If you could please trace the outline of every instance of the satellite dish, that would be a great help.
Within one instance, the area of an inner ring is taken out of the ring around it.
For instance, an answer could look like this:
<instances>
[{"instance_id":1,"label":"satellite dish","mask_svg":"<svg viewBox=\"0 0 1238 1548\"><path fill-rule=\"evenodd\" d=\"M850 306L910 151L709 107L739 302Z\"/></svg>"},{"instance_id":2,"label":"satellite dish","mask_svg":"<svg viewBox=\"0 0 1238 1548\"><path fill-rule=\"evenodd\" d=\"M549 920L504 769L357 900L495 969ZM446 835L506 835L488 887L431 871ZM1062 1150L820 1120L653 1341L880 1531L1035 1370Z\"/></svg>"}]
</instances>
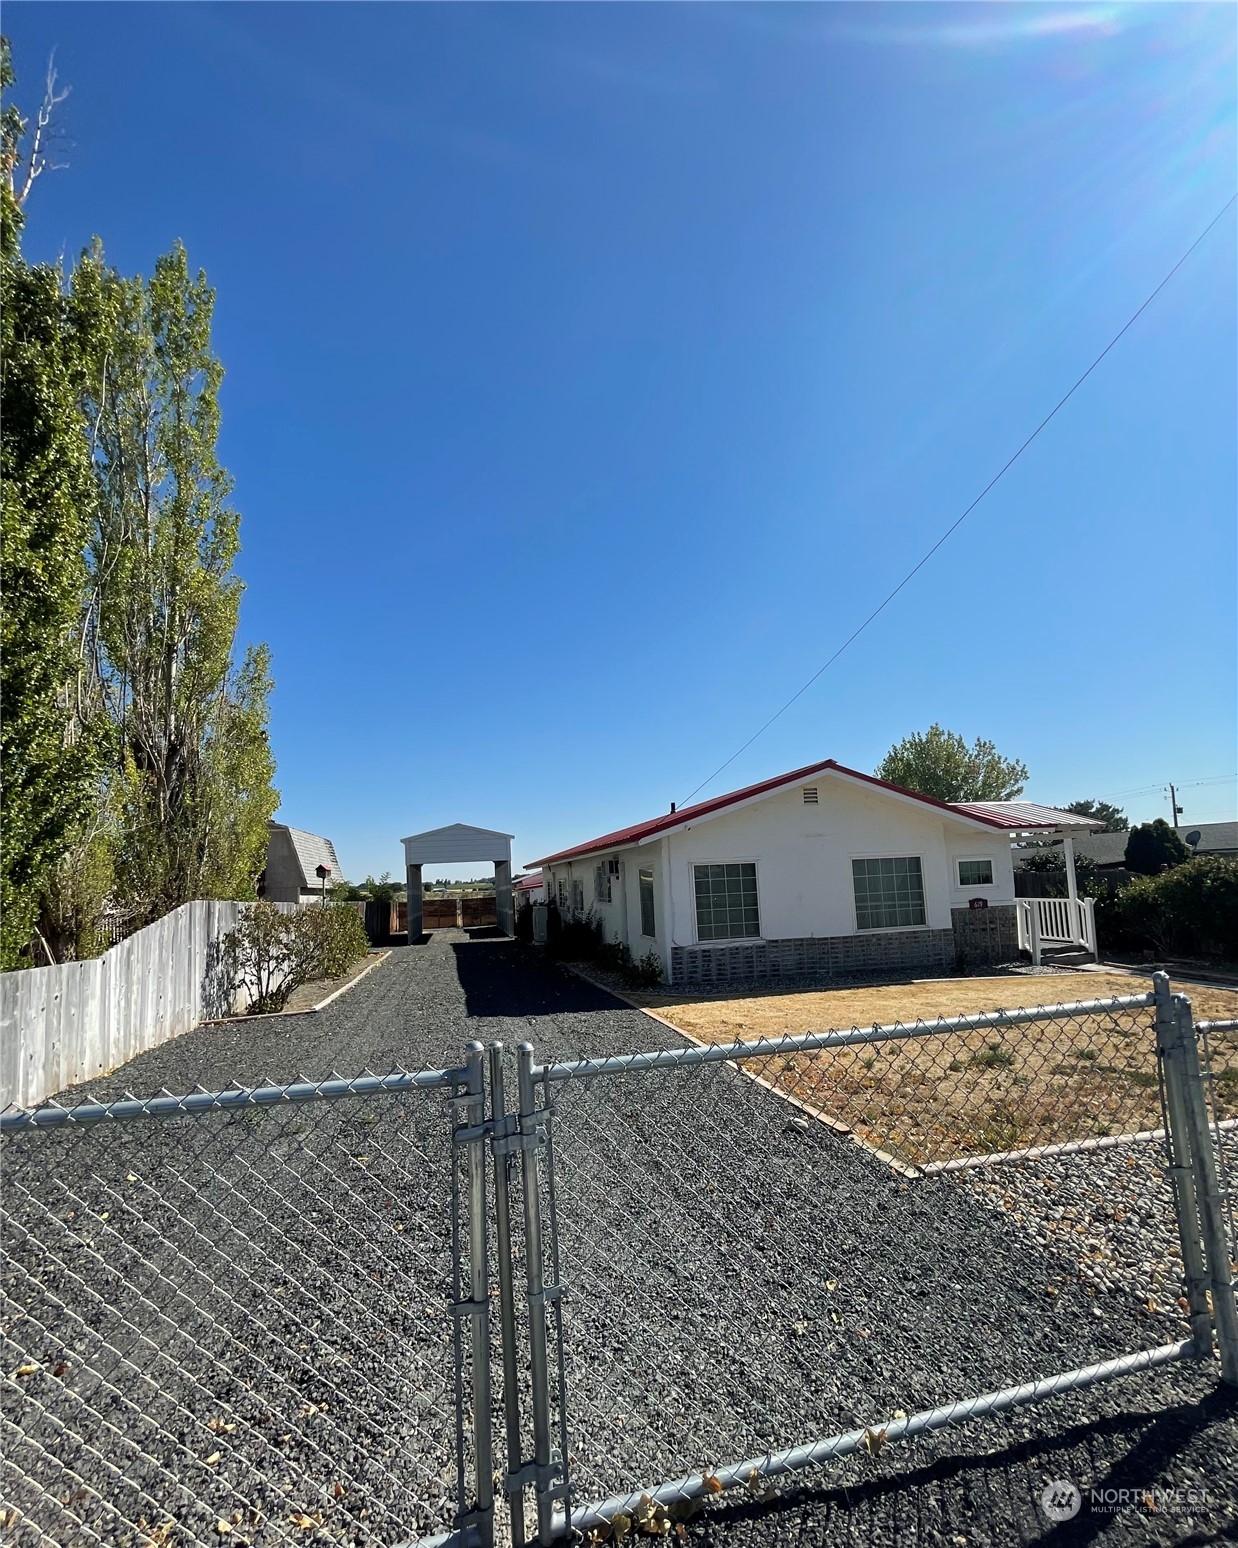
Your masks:
<instances>
[{"instance_id":1,"label":"satellite dish","mask_svg":"<svg viewBox=\"0 0 1238 1548\"><path fill-rule=\"evenodd\" d=\"M1192 830L1185 835L1185 843L1193 848L1196 847L1201 840L1202 836L1201 830Z\"/></svg>"}]
</instances>

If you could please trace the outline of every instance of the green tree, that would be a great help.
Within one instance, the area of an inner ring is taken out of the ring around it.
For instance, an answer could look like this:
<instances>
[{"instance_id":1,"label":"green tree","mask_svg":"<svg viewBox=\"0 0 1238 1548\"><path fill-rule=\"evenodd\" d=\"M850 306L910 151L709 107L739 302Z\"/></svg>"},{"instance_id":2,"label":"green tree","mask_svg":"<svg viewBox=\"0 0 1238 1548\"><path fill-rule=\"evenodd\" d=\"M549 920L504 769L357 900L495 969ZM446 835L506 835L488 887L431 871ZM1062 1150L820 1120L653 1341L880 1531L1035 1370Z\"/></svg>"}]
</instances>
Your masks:
<instances>
[{"instance_id":1,"label":"green tree","mask_svg":"<svg viewBox=\"0 0 1238 1548\"><path fill-rule=\"evenodd\" d=\"M1146 875L1155 875L1167 867L1173 867L1190 859L1190 851L1174 829L1161 817L1151 823L1139 825L1130 831L1125 851L1125 864L1128 869Z\"/></svg>"},{"instance_id":2,"label":"green tree","mask_svg":"<svg viewBox=\"0 0 1238 1548\"><path fill-rule=\"evenodd\" d=\"M1066 807L1066 811L1079 815L1093 818L1104 826L1102 831L1113 832L1128 831L1130 824L1123 811L1119 808L1105 801L1086 799L1073 802Z\"/></svg>"},{"instance_id":3,"label":"green tree","mask_svg":"<svg viewBox=\"0 0 1238 1548\"><path fill-rule=\"evenodd\" d=\"M969 747L962 736L935 723L924 733L913 733L891 748L875 772L879 778L915 792L948 802L1009 800L1021 795L1029 773L1023 762L1002 757L993 743L979 738Z\"/></svg>"},{"instance_id":4,"label":"green tree","mask_svg":"<svg viewBox=\"0 0 1238 1548\"><path fill-rule=\"evenodd\" d=\"M239 517L230 503L231 481L216 457L222 368L210 348L214 294L202 273L191 275L182 245L158 260L150 280L123 278L107 267L97 242L72 274L70 307L86 352L81 412L91 431L94 493L84 634L99 695L115 734L113 786L120 819L115 851L115 891L139 917L153 918L194 897L251 897L265 858L268 821L277 805L268 735L269 657L264 646L250 647L238 667L234 655L242 586L232 567L239 548Z\"/></svg>"},{"instance_id":5,"label":"green tree","mask_svg":"<svg viewBox=\"0 0 1238 1548\"><path fill-rule=\"evenodd\" d=\"M19 967L36 928L43 897L63 856L78 839L91 811L99 751L80 715L79 621L87 577L84 556L91 471L74 388L80 374L79 342L64 300L60 271L49 266L28 266L19 251L24 199L41 167L37 141L30 160L23 161L22 138L27 124L9 100L0 116L3 177L0 181L0 585L5 595L0 640L0 772L5 796L0 838L0 967ZM0 39L0 86L9 94L14 80L8 41ZM47 102L39 117L39 136L46 130Z\"/></svg>"}]
</instances>

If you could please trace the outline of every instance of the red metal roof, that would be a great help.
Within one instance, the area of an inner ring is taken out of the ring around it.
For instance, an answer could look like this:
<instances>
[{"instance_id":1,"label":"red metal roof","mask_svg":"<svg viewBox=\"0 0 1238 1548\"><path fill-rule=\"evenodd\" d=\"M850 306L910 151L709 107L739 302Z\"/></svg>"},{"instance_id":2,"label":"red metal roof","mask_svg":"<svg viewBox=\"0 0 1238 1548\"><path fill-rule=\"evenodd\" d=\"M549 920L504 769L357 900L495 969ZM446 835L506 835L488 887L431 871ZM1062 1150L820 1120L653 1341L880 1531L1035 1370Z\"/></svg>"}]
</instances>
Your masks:
<instances>
[{"instance_id":1,"label":"red metal roof","mask_svg":"<svg viewBox=\"0 0 1238 1548\"><path fill-rule=\"evenodd\" d=\"M599 837L531 863L530 867L547 865L605 850L633 845L658 834L714 814L728 807L773 791L782 786L797 784L824 772L831 771L983 825L1010 832L1010 823L911 791L844 766L831 758L819 763L782 774L773 778Z\"/></svg>"}]
</instances>

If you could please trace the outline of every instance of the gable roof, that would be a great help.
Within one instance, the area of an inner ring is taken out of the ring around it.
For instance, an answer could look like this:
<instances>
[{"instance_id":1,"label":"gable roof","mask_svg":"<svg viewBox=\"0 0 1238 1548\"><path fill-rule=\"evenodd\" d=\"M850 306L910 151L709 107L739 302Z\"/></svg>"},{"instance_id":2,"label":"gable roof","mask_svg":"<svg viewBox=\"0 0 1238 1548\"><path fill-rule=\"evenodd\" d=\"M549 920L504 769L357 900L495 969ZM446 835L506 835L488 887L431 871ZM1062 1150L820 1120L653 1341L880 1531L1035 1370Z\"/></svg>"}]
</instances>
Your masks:
<instances>
[{"instance_id":1,"label":"gable roof","mask_svg":"<svg viewBox=\"0 0 1238 1548\"><path fill-rule=\"evenodd\" d=\"M436 838L449 835L462 838L476 836L491 838L511 839L514 835L496 830L490 830L468 824L456 823L404 837L401 842L407 844L421 839Z\"/></svg>"},{"instance_id":2,"label":"gable roof","mask_svg":"<svg viewBox=\"0 0 1238 1548\"><path fill-rule=\"evenodd\" d=\"M988 803L990 810L983 809L986 804L951 804L909 790L827 759L758 783L607 834L530 863L530 867L551 864L601 851L630 846L713 816L725 810L825 774L841 776L868 785L892 795L931 807L974 826L1008 832L1016 828L1056 828L1066 823L1088 822L1052 808L1039 807L1031 803ZM1014 822L999 807L1013 806L1031 809ZM1031 811L1043 814L1038 818L1031 816Z\"/></svg>"},{"instance_id":3,"label":"gable roof","mask_svg":"<svg viewBox=\"0 0 1238 1548\"><path fill-rule=\"evenodd\" d=\"M333 883L344 879L332 842L327 838L281 824L271 823L272 830L283 830L288 834L302 877L302 886L317 888L322 884L315 873L320 863L329 867Z\"/></svg>"}]
</instances>

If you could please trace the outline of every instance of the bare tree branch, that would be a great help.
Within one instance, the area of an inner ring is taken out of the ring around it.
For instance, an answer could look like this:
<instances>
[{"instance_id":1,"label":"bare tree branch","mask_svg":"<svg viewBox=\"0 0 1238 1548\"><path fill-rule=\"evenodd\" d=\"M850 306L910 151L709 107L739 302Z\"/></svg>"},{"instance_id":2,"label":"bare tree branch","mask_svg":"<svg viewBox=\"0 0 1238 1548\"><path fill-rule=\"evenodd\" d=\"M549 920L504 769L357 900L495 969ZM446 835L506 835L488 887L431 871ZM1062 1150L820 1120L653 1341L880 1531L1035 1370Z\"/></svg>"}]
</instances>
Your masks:
<instances>
[{"instance_id":1,"label":"bare tree branch","mask_svg":"<svg viewBox=\"0 0 1238 1548\"><path fill-rule=\"evenodd\" d=\"M16 186L17 164L10 167L10 185L17 205L23 208L36 179L45 171L63 169L68 163L49 161L49 149L56 109L70 96L70 88L58 89L53 52L49 58L43 99L36 115L33 137L25 165L25 173L19 192Z\"/></svg>"}]
</instances>

